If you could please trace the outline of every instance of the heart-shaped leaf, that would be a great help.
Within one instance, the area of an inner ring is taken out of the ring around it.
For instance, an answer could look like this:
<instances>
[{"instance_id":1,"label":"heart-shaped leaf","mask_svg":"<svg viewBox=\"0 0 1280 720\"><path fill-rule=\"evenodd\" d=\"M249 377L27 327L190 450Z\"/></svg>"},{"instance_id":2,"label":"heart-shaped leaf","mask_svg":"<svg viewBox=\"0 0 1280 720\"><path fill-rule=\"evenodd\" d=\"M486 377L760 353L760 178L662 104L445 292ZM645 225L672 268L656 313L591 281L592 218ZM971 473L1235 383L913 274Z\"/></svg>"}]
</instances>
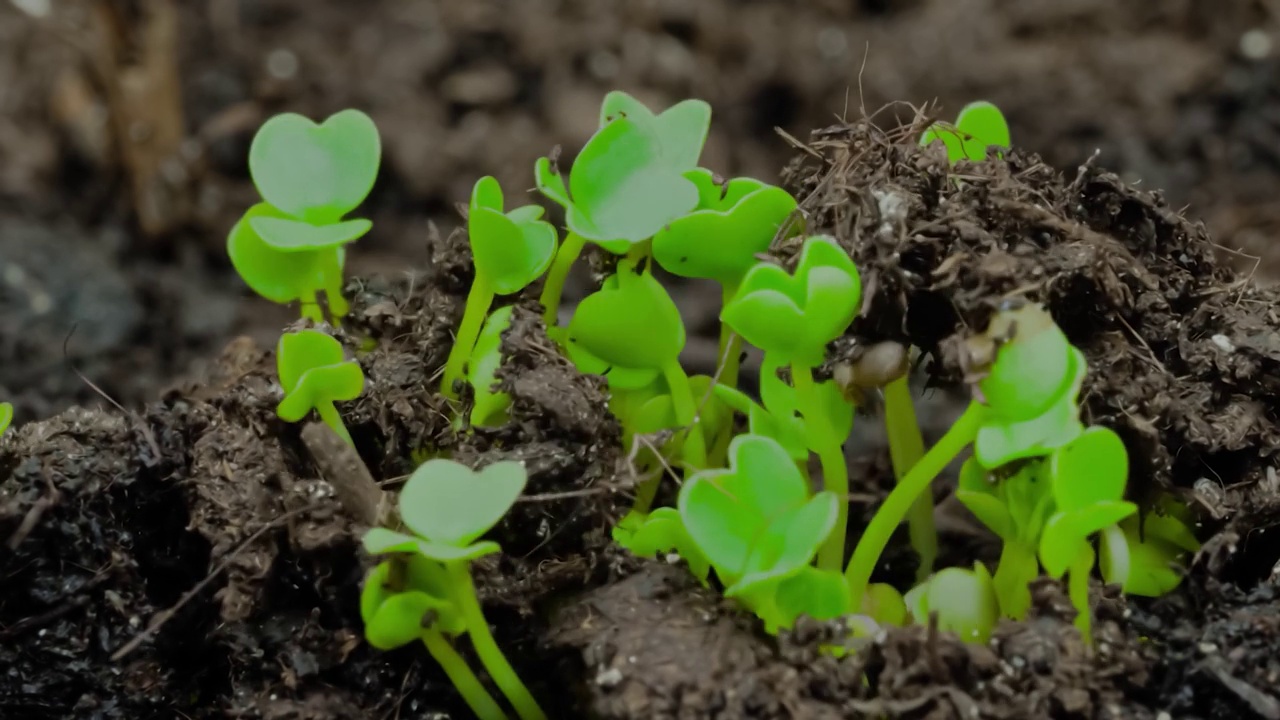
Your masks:
<instances>
[{"instance_id":1,"label":"heart-shaped leaf","mask_svg":"<svg viewBox=\"0 0 1280 720\"><path fill-rule=\"evenodd\" d=\"M1059 511L1070 511L1087 508L1098 503L1123 500L1128 474L1128 457L1124 443L1114 431L1098 425L1086 430L1072 442L1056 449L1049 457L1047 465L1055 504Z\"/></svg>"},{"instance_id":2,"label":"heart-shaped leaf","mask_svg":"<svg viewBox=\"0 0 1280 720\"><path fill-rule=\"evenodd\" d=\"M250 147L249 166L253 180L264 200L294 218L319 225L334 223L359 205L369 193L376 179L381 157L380 139L375 125L368 116L358 110L345 110L331 116L319 125L302 115L287 113L272 117L259 129Z\"/></svg>"},{"instance_id":3,"label":"heart-shaped leaf","mask_svg":"<svg viewBox=\"0 0 1280 720\"><path fill-rule=\"evenodd\" d=\"M264 216L250 219L250 225L266 245L283 253L294 253L335 248L357 240L371 229L372 222L360 218L327 225L313 225L306 222L283 218Z\"/></svg>"},{"instance_id":4,"label":"heart-shaped leaf","mask_svg":"<svg viewBox=\"0 0 1280 720\"><path fill-rule=\"evenodd\" d=\"M1072 511L1055 513L1046 523L1041 535L1039 553L1041 564L1049 575L1056 579L1061 577L1080 553L1080 549L1092 535L1136 512L1137 506L1127 501L1106 501Z\"/></svg>"},{"instance_id":5,"label":"heart-shaped leaf","mask_svg":"<svg viewBox=\"0 0 1280 720\"><path fill-rule=\"evenodd\" d=\"M700 201L698 210L673 221L654 236L652 248L654 259L670 272L679 276L714 279L727 287L735 287L757 262L756 255L767 251L779 228L796 207L796 200L783 189L746 178L733 179L723 191L715 184L710 171L698 169L684 174L699 187Z\"/></svg>"},{"instance_id":6,"label":"heart-shaped leaf","mask_svg":"<svg viewBox=\"0 0 1280 720\"><path fill-rule=\"evenodd\" d=\"M648 272L637 275L615 276L600 290L587 297L579 304L569 325L570 346L576 344L588 353L614 367L660 369L677 360L686 340L685 329L677 307L659 281Z\"/></svg>"},{"instance_id":7,"label":"heart-shaped leaf","mask_svg":"<svg viewBox=\"0 0 1280 720\"><path fill-rule=\"evenodd\" d=\"M443 563L473 560L482 556L499 552L500 548L495 542L483 541L464 546L459 546L432 541L382 528L371 528L364 536L362 540L365 551L371 555L402 553L418 556Z\"/></svg>"},{"instance_id":8,"label":"heart-shaped leaf","mask_svg":"<svg viewBox=\"0 0 1280 720\"><path fill-rule=\"evenodd\" d=\"M405 525L422 537L435 542L459 547L468 545L492 528L512 506L523 491L527 480L527 474L522 462L503 461L492 464L477 472L460 463L445 459L432 459L418 467L401 490L399 501L400 514Z\"/></svg>"},{"instance_id":9,"label":"heart-shaped leaf","mask_svg":"<svg viewBox=\"0 0 1280 720\"><path fill-rule=\"evenodd\" d=\"M547 158L540 160L535 168L538 187L548 198L566 205L568 229L614 253L624 253L630 245L647 240L668 223L694 209L698 201L697 188L665 160L661 142L654 134L628 118L620 117L599 130L588 142L575 161L565 190L564 179L554 172Z\"/></svg>"},{"instance_id":10,"label":"heart-shaped leaf","mask_svg":"<svg viewBox=\"0 0 1280 720\"><path fill-rule=\"evenodd\" d=\"M751 592L760 586L786 579L808 566L834 528L838 515L838 500L833 493L824 491L816 494L803 505L772 518L755 541L739 580L725 589L725 597L733 597Z\"/></svg>"},{"instance_id":11,"label":"heart-shaped leaf","mask_svg":"<svg viewBox=\"0 0 1280 720\"><path fill-rule=\"evenodd\" d=\"M600 113L600 127L604 127L619 116L626 117L649 129L658 139L662 146L662 155L670 167L678 172L696 167L709 131L712 108L705 101L690 99L679 102L657 115L635 98L622 91L612 91L605 96Z\"/></svg>"},{"instance_id":12,"label":"heart-shaped leaf","mask_svg":"<svg viewBox=\"0 0 1280 720\"><path fill-rule=\"evenodd\" d=\"M949 161L953 164L964 158L977 163L985 159L989 147L1006 150L1012 145L1007 121L996 106L986 101L976 101L964 106L955 124L935 123L923 135L920 143L923 147L939 139L946 145Z\"/></svg>"},{"instance_id":13,"label":"heart-shaped leaf","mask_svg":"<svg viewBox=\"0 0 1280 720\"><path fill-rule=\"evenodd\" d=\"M315 250L283 251L269 245L254 229L254 223L267 219L279 219L283 217L281 212L264 203L258 203L249 209L228 235L227 247L228 255L237 272L249 287L261 296L273 302L284 304L301 299L312 301L317 290L335 288L340 290L342 284L343 250L341 246ZM341 296L336 292L330 292L330 301Z\"/></svg>"},{"instance_id":14,"label":"heart-shaped leaf","mask_svg":"<svg viewBox=\"0 0 1280 720\"><path fill-rule=\"evenodd\" d=\"M417 591L408 591L391 596L381 603L365 626L365 636L371 646L380 650L391 650L405 645L421 638L424 631L423 622L429 612L447 604L447 602Z\"/></svg>"},{"instance_id":15,"label":"heart-shaped leaf","mask_svg":"<svg viewBox=\"0 0 1280 720\"><path fill-rule=\"evenodd\" d=\"M979 384L984 401L990 408L992 417L1006 424L1031 420L1042 415L1072 392L1077 376L1082 376L1087 364L1049 314L1039 305L1029 304L1017 310L1003 312L993 318L986 334L997 337L1012 333L1012 339L1001 344L988 374Z\"/></svg>"},{"instance_id":16,"label":"heart-shaped leaf","mask_svg":"<svg viewBox=\"0 0 1280 720\"><path fill-rule=\"evenodd\" d=\"M322 332L306 330L282 334L277 349L277 369L285 396L277 408L278 416L289 422L297 422L321 404L355 399L363 392L364 382L363 372L358 364L344 359L344 352L337 340Z\"/></svg>"},{"instance_id":17,"label":"heart-shaped leaf","mask_svg":"<svg viewBox=\"0 0 1280 720\"><path fill-rule=\"evenodd\" d=\"M823 236L812 236L806 240L795 274L789 275L779 267L765 263L756 264L745 276L735 297L722 311L721 319L751 344L778 355L779 362L801 362L812 367L821 364L826 345L844 332L858 312L861 293L860 278L849 256L833 239Z\"/></svg>"},{"instance_id":18,"label":"heart-shaped leaf","mask_svg":"<svg viewBox=\"0 0 1280 720\"><path fill-rule=\"evenodd\" d=\"M775 603L780 615L779 627L790 628L801 615L822 621L838 618L850 613L852 600L850 590L841 573L805 566L798 572L782 581L776 588Z\"/></svg>"},{"instance_id":19,"label":"heart-shaped leaf","mask_svg":"<svg viewBox=\"0 0 1280 720\"><path fill-rule=\"evenodd\" d=\"M468 219L469 238L477 270L489 283L497 295L508 295L518 292L538 278L548 269L555 255L557 239L554 227L548 223L528 217L535 214L520 208L507 215L502 212L503 196L496 180L491 177L484 177L474 187Z\"/></svg>"},{"instance_id":20,"label":"heart-shaped leaf","mask_svg":"<svg viewBox=\"0 0 1280 720\"><path fill-rule=\"evenodd\" d=\"M809 499L808 485L790 455L773 439L754 435L740 435L731 442L729 449L730 468L721 470L708 470L697 473L682 486L678 501L680 516L690 537L724 578L738 579L747 569L752 552L771 523L801 509Z\"/></svg>"}]
</instances>

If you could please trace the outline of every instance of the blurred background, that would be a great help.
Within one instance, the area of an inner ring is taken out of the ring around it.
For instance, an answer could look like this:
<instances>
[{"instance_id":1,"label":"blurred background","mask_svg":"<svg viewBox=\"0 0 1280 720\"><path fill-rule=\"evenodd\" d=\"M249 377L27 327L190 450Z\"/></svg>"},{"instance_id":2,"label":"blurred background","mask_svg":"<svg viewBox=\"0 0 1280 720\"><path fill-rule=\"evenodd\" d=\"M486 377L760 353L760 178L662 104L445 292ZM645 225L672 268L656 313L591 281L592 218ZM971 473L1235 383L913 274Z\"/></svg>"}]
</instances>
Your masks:
<instances>
[{"instance_id":1,"label":"blurred background","mask_svg":"<svg viewBox=\"0 0 1280 720\"><path fill-rule=\"evenodd\" d=\"M14 401L21 421L101 400L72 367L128 407L157 399L167 386L200 373L232 337L247 333L269 344L295 313L252 296L233 273L224 251L225 233L256 197L245 168L248 145L258 125L274 112L295 111L318 119L349 106L368 112L378 124L386 147L381 177L364 213L376 224L350 255L349 274L401 274L424 263L428 222L449 231L476 178L493 173L513 196L531 186L533 161L560 143L571 156L594 130L600 98L611 88L625 89L657 108L690 96L708 100L715 112L704 164L719 171L774 181L791 152L774 127L797 136L894 101L939 102L948 118L970 99L989 98L1008 115L1015 141L1067 174L1097 150L1100 164L1167 196L1172 205L1205 222L1229 260L1264 283L1280 265L1274 239L1280 221L1280 0L1164 0L1152 3L1073 0L187 0L0 0L0 397Z\"/></svg>"}]
</instances>

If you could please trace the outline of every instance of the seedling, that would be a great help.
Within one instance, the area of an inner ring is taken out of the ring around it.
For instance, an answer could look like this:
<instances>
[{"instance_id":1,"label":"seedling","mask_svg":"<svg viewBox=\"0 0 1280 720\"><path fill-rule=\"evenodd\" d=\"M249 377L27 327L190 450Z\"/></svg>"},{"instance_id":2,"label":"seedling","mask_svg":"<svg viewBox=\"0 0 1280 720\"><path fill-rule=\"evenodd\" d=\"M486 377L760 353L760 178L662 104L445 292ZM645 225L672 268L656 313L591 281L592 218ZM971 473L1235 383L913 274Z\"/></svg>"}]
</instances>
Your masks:
<instances>
[{"instance_id":1,"label":"seedling","mask_svg":"<svg viewBox=\"0 0 1280 720\"><path fill-rule=\"evenodd\" d=\"M0 435L4 434L11 424L14 414L14 410L12 404L8 402L2 402L0 405Z\"/></svg>"},{"instance_id":2,"label":"seedling","mask_svg":"<svg viewBox=\"0 0 1280 720\"><path fill-rule=\"evenodd\" d=\"M844 438L836 436L826 417L811 371L823 362L826 345L844 332L857 314L861 297L860 277L848 254L831 238L817 235L806 239L794 275L773 264L759 263L747 272L735 297L723 310L720 318L747 341L774 355L779 363L789 363L797 399L797 409L804 418L806 428L822 462L824 486L840 499L835 529L822 549L818 567L837 571L842 561L847 519L848 475L842 446Z\"/></svg>"},{"instance_id":3,"label":"seedling","mask_svg":"<svg viewBox=\"0 0 1280 720\"><path fill-rule=\"evenodd\" d=\"M788 453L771 438L742 434L730 444L730 468L702 471L689 478L681 488L678 501L679 515L690 538L726 586L725 596L738 598L771 626L785 627L793 621L798 604L815 617L837 617L849 607L848 591L838 574L822 574L809 564L835 527L842 499L827 490L811 496L806 482Z\"/></svg>"},{"instance_id":4,"label":"seedling","mask_svg":"<svg viewBox=\"0 0 1280 720\"><path fill-rule=\"evenodd\" d=\"M1009 127L1001 111L992 103L985 101L974 101L963 108L954 124L935 123L922 135L920 145L925 146L940 139L944 144L951 164L966 159L973 162L980 162L986 159L990 147L996 147L998 157L1003 155L998 150L1009 150L1011 143Z\"/></svg>"},{"instance_id":5,"label":"seedling","mask_svg":"<svg viewBox=\"0 0 1280 720\"><path fill-rule=\"evenodd\" d=\"M931 614L937 614L938 629L954 632L965 642L986 644L1000 616L991 576L981 563L976 563L973 570L952 567L941 570L906 594L905 605L916 623L927 625Z\"/></svg>"},{"instance_id":6,"label":"seedling","mask_svg":"<svg viewBox=\"0 0 1280 720\"><path fill-rule=\"evenodd\" d=\"M463 376L467 358L471 355L485 319L496 295L509 295L519 292L543 274L551 263L556 251L557 235L553 226L541 219L544 209L535 205L526 205L504 213L504 200L501 188L495 178L486 176L474 185L468 215L468 228L475 268L475 274L466 303L461 324L447 360L441 387L446 396L456 398L454 383Z\"/></svg>"},{"instance_id":7,"label":"seedling","mask_svg":"<svg viewBox=\"0 0 1280 720\"><path fill-rule=\"evenodd\" d=\"M624 254L653 237L663 226L695 209L700 198L697 186L682 174L694 168L705 141L711 108L701 101L691 100L678 104L656 118L638 103L619 92L608 96L602 108L602 126L578 154L567 182L551 158L539 158L534 169L537 188L549 199L564 207L569 231L548 274L541 299L548 328L554 326L566 277L588 240L615 254Z\"/></svg>"},{"instance_id":8,"label":"seedling","mask_svg":"<svg viewBox=\"0 0 1280 720\"><path fill-rule=\"evenodd\" d=\"M249 168L254 182L264 201L250 208L228 236L228 254L238 273L255 292L276 303L301 302L303 316L319 322L325 319L325 302L332 317L345 316L348 306L341 294L345 246L367 233L372 225L367 219L342 219L365 199L374 184L380 164L381 148L377 129L370 118L357 110L346 110L331 116L319 125L300 115L290 113L274 116L259 129L249 151Z\"/></svg>"},{"instance_id":9,"label":"seedling","mask_svg":"<svg viewBox=\"0 0 1280 720\"><path fill-rule=\"evenodd\" d=\"M367 576L362 596L362 610L369 642L384 650L422 638L477 716L486 720L507 717L444 638L467 633L480 661L522 720L546 720L543 712L501 652L482 613L469 570L470 561L501 550L495 541L480 540L507 512L523 491L528 478L521 462L497 462L478 472L452 460L434 459L418 467L402 489L398 503L400 517L411 535L380 527L369 530L362 541L368 554L392 556Z\"/></svg>"},{"instance_id":10,"label":"seedling","mask_svg":"<svg viewBox=\"0 0 1280 720\"><path fill-rule=\"evenodd\" d=\"M570 356L583 372L605 374L613 385L616 378L624 387L641 388L661 376L667 384L676 418L682 427L689 428L683 451L686 460L694 468L705 467L706 453L702 430L696 423L697 403L687 375L678 360L686 339L685 328L677 308L666 291L650 271L635 272L625 261L601 288L580 303L569 325L567 346Z\"/></svg>"},{"instance_id":11,"label":"seedling","mask_svg":"<svg viewBox=\"0 0 1280 720\"><path fill-rule=\"evenodd\" d=\"M671 222L654 236L652 244L653 257L665 269L677 276L715 280L721 287L724 305L733 298L744 276L758 261L756 256L767 251L781 227L797 206L795 199L783 189L748 178L736 178L725 184L707 170L698 167L683 174L698 187L699 202L696 210ZM722 364L717 370L722 384L736 387L742 340L722 322L719 353Z\"/></svg>"},{"instance_id":12,"label":"seedling","mask_svg":"<svg viewBox=\"0 0 1280 720\"><path fill-rule=\"evenodd\" d=\"M482 427L495 427L507 421L510 398L508 394L495 391L496 375L502 360L502 334L509 328L514 306L506 306L493 312L486 321L478 337L467 365L467 379L473 388L473 407L470 418L472 425Z\"/></svg>"},{"instance_id":13,"label":"seedling","mask_svg":"<svg viewBox=\"0 0 1280 720\"><path fill-rule=\"evenodd\" d=\"M345 360L343 349L338 341L325 333L309 330L283 334L277 346L277 366L284 397L277 407L277 416L288 422L299 422L314 408L325 423L350 445L354 443L333 402L353 400L363 392L364 376L358 363Z\"/></svg>"},{"instance_id":14,"label":"seedling","mask_svg":"<svg viewBox=\"0 0 1280 720\"><path fill-rule=\"evenodd\" d=\"M1170 498L1164 497L1156 512L1129 516L1117 524L1105 529L1100 535L1099 562L1103 578L1109 583L1119 585L1123 593L1151 597L1158 597L1174 590L1184 577L1180 562L1184 554L1198 552L1200 544L1186 523L1186 508Z\"/></svg>"}]
</instances>

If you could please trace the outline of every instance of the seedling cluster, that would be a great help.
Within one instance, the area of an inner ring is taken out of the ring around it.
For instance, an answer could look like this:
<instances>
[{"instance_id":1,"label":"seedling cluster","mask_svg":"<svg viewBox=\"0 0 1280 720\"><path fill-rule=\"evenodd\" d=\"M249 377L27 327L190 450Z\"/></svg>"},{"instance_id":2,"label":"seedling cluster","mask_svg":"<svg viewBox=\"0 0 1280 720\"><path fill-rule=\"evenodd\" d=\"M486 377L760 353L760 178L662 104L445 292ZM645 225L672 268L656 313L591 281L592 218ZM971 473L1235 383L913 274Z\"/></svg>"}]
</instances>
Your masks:
<instances>
[{"instance_id":1,"label":"seedling cluster","mask_svg":"<svg viewBox=\"0 0 1280 720\"><path fill-rule=\"evenodd\" d=\"M943 437L925 451L908 382L913 349L889 342L869 348L829 380L816 380L830 343L845 333L862 308L862 280L847 250L833 236L807 235L794 198L781 188L750 178L724 178L699 164L712 114L706 102L687 99L657 114L624 92L608 93L595 132L568 168L555 151L534 165L535 186L564 213L564 238L535 204L510 208L494 177L477 181L466 214L474 267L472 284L438 390L453 403L457 430L507 423L510 400L495 384L514 295L539 292L548 336L583 373L604 376L639 478L632 509L615 527L613 538L639 556L678 555L703 584L719 586L773 632L791 627L802 614L820 619L849 617L854 631L935 619L968 641L986 642L999 617L1024 619L1032 607L1029 583L1043 573L1066 580L1082 633L1089 638L1088 579L1094 568L1126 592L1156 596L1178 585L1177 559L1198 546L1175 501L1144 517L1124 496L1129 468L1124 444L1112 430L1081 423L1078 398L1087 363L1042 307L1015 304L997 311L985 332L966 341L973 401ZM468 636L482 665L520 719L544 717L488 633L467 568L470 561L500 549L482 537L514 503L525 485L523 466L501 462L478 471L438 457L419 466L399 496L403 532L378 527L364 537L368 553L386 558L367 576L361 608L370 644L383 649L421 640L479 718L508 717L453 645ZM367 117L347 110L318 125L292 114L271 119L255 138L249 163L264 202L251 208L227 241L233 262L251 288L276 302L302 301L304 317L333 324L347 311L340 287L344 247L370 229L368 221L343 219L369 192L378 167L378 135ZM352 442L333 403L360 395L364 375L326 332L305 330L284 335L279 345L280 418L297 422L312 410L340 436ZM849 475L844 450L859 406L870 415L872 395L880 395L896 483L847 557ZM931 485L966 450L957 497L1004 542L998 565L938 568ZM714 374L689 376L679 361L687 329L657 271L715 282L722 291L720 355ZM1009 129L995 105L974 102L953 123L932 126L920 143L943 142L950 162L977 162L1009 148ZM904 520L921 565L915 586L902 589L870 581L890 537ZM611 258L612 271L564 320L560 311L565 278L589 244ZM759 400L738 389L738 364L747 343L764 352ZM663 480L674 473L681 482L673 506L658 506ZM784 239L800 249L786 267L767 254ZM810 477L810 456L817 456L820 476Z\"/></svg>"}]
</instances>

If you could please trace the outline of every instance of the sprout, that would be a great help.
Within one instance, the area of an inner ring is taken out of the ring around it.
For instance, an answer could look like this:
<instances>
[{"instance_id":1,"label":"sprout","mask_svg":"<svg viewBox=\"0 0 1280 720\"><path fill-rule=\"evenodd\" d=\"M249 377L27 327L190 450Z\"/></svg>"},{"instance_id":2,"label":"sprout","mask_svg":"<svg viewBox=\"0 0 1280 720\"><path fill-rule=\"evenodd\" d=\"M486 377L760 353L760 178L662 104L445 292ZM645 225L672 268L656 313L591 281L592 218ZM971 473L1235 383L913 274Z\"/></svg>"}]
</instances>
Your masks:
<instances>
[{"instance_id":1,"label":"sprout","mask_svg":"<svg viewBox=\"0 0 1280 720\"><path fill-rule=\"evenodd\" d=\"M905 605L917 623L928 624L930 615L936 614L939 629L954 632L964 641L974 643L987 643L998 620L999 612L990 574L982 564L976 563L972 571L960 568L947 568L939 571L905 595Z\"/></svg>"},{"instance_id":2,"label":"sprout","mask_svg":"<svg viewBox=\"0 0 1280 720\"><path fill-rule=\"evenodd\" d=\"M354 400L363 391L364 375L358 363L345 360L343 349L336 339L322 332L306 330L282 335L277 348L278 373L285 396L276 409L278 416L288 422L299 422L314 408L325 423L349 444L354 444L333 402Z\"/></svg>"},{"instance_id":3,"label":"sprout","mask_svg":"<svg viewBox=\"0 0 1280 720\"><path fill-rule=\"evenodd\" d=\"M955 124L935 123L921 136L920 146L925 146L940 139L946 147L949 161L953 164L963 159L978 163L985 160L990 147L1006 150L1011 146L1011 140L1008 125L1001 111L992 103L985 101L976 101L964 106Z\"/></svg>"},{"instance_id":4,"label":"sprout","mask_svg":"<svg viewBox=\"0 0 1280 720\"><path fill-rule=\"evenodd\" d=\"M433 459L416 468L399 495L399 515L412 535L377 527L367 532L362 543L371 555L391 555L392 559L376 568L366 579L361 602L367 637L373 646L387 650L421 638L480 718L506 718L445 638L465 633L470 637L478 658L522 720L546 720L543 712L498 647L484 618L469 570L471 560L501 551L496 542L480 540L507 512L523 491L528 478L522 463L497 462L478 472L451 460Z\"/></svg>"},{"instance_id":5,"label":"sprout","mask_svg":"<svg viewBox=\"0 0 1280 720\"><path fill-rule=\"evenodd\" d=\"M292 112L272 117L258 130L250 149L249 164L254 183L265 202L252 206L229 233L227 247L229 256L238 273L255 292L276 303L301 302L303 316L318 322L326 319L319 296L323 293L333 318L345 316L348 306L341 294L345 246L367 233L372 223L363 219L342 219L365 199L376 180L381 154L380 140L372 120L358 110L345 110L329 117L320 125Z\"/></svg>"}]
</instances>

